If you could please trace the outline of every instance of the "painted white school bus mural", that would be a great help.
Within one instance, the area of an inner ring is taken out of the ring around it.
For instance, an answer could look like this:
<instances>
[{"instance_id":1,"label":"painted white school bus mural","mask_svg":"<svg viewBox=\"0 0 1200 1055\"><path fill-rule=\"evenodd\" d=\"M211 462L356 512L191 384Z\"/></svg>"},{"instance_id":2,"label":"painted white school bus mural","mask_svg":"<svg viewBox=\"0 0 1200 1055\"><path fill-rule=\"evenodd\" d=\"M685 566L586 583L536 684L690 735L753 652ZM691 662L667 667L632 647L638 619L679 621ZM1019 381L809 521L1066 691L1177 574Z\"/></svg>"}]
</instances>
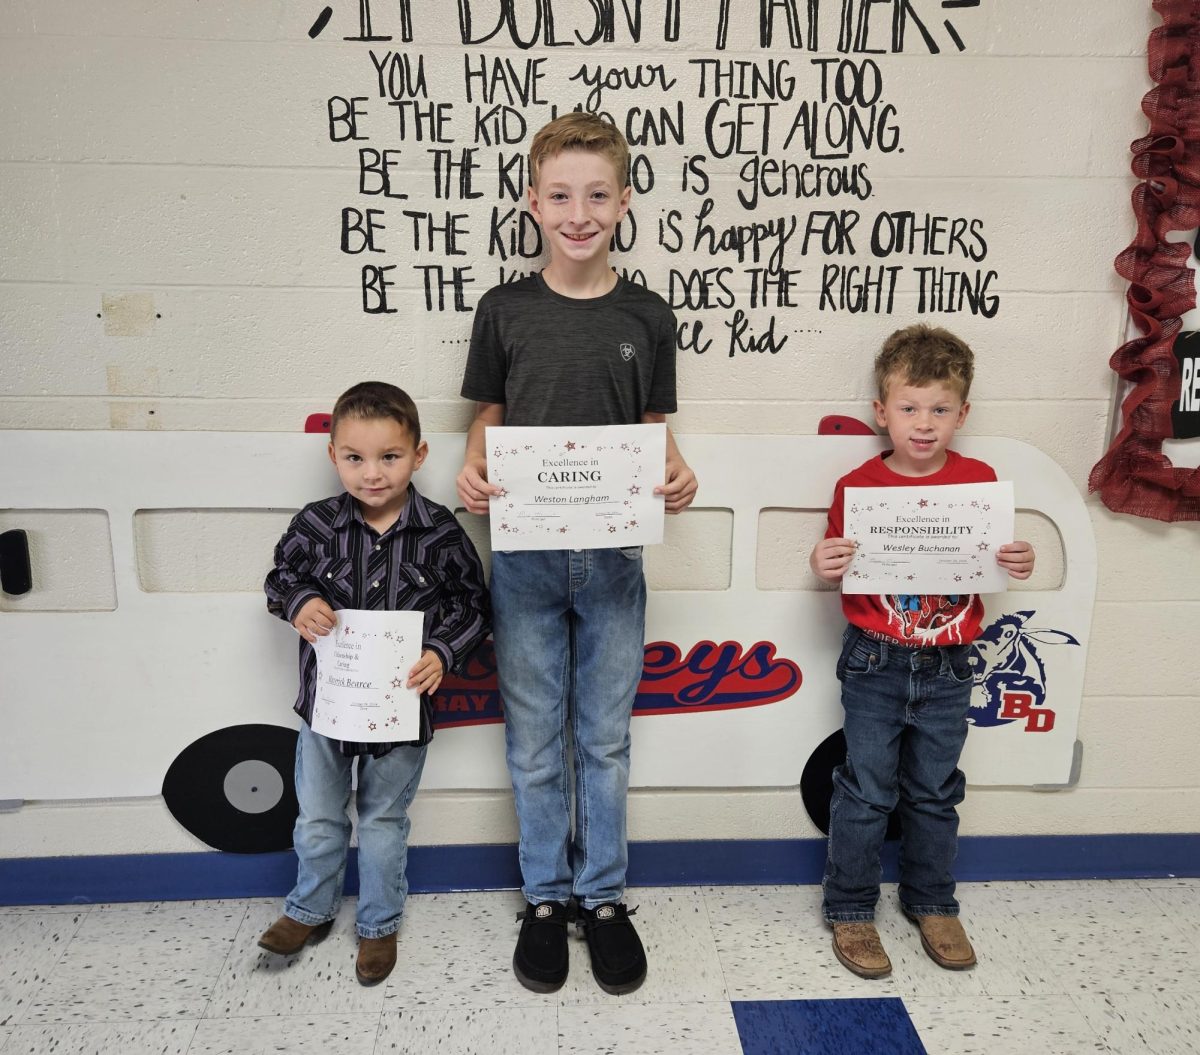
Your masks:
<instances>
[{"instance_id":1,"label":"painted white school bus mural","mask_svg":"<svg viewBox=\"0 0 1200 1055\"><path fill-rule=\"evenodd\" d=\"M0 800L25 800L163 795L183 825L223 850L260 850L289 845L295 808L291 777L296 634L267 613L261 593L149 593L140 587L133 516L143 510L295 509L339 486L323 452L326 437L311 434L15 431L6 433L0 487L10 524L25 510L88 509L107 511L117 600L114 611L11 611L0 613L0 663L6 730L0 741ZM756 588L760 512L765 509L825 510L838 477L880 450L885 440L869 435L796 436L687 436L679 442L702 484L694 507L731 510L730 584L723 590L652 590L648 603L645 666L636 706L632 782L637 787L801 785L817 826L824 824L832 765L843 748L835 660L844 624L836 591ZM971 784L1064 785L1071 781L1097 562L1091 526L1078 490L1055 462L1028 444L1009 439L962 437L956 448L992 463L1000 479L1014 480L1017 509L1037 511L1052 522L1062 538L1065 572L1059 588L988 596L983 635L975 647L975 698L963 767ZM437 700L439 727L422 781L425 788L507 788L501 710L491 649L485 644L464 670L445 678ZM453 507L464 438L437 434L416 483L428 497ZM20 579L19 539L10 535L5 589ZM794 560L807 565L807 547L798 542Z\"/></svg>"}]
</instances>

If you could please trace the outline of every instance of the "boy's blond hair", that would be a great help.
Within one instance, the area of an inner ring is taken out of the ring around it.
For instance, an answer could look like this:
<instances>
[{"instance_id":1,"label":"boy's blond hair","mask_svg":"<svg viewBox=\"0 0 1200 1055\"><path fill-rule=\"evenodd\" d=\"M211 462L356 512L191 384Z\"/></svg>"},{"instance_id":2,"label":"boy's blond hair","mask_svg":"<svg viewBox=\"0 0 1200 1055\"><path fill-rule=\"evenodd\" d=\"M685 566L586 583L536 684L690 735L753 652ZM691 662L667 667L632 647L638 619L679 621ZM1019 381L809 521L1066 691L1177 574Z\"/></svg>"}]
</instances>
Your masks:
<instances>
[{"instance_id":1,"label":"boy's blond hair","mask_svg":"<svg viewBox=\"0 0 1200 1055\"><path fill-rule=\"evenodd\" d=\"M529 162L531 186L537 187L542 162L567 151L576 150L599 154L611 162L616 170L619 190L623 191L626 185L630 158L628 145L622 133L612 124L593 114L585 112L572 112L560 116L542 127L536 134L530 147Z\"/></svg>"},{"instance_id":2,"label":"boy's blond hair","mask_svg":"<svg viewBox=\"0 0 1200 1055\"><path fill-rule=\"evenodd\" d=\"M960 338L943 328L916 324L893 332L886 340L875 361L875 376L880 401L886 401L888 386L894 379L915 387L940 383L955 391L963 402L967 401L973 377L974 356L970 347Z\"/></svg>"}]
</instances>

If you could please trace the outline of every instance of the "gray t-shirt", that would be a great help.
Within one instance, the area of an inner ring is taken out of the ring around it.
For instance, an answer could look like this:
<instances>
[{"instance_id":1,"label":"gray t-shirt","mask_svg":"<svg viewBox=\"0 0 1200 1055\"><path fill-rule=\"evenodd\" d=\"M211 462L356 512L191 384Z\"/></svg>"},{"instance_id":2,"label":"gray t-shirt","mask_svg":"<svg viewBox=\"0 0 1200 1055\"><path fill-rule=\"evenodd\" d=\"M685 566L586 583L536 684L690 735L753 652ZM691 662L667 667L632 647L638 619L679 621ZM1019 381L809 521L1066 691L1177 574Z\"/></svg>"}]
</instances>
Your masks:
<instances>
[{"instance_id":1,"label":"gray t-shirt","mask_svg":"<svg viewBox=\"0 0 1200 1055\"><path fill-rule=\"evenodd\" d=\"M663 297L623 278L604 296L585 299L569 298L552 291L539 274L508 284L496 286L483 296L477 308L461 393L468 400L504 404L506 426L622 425L640 423L645 412L671 413L677 410L675 384L675 318Z\"/></svg>"}]
</instances>

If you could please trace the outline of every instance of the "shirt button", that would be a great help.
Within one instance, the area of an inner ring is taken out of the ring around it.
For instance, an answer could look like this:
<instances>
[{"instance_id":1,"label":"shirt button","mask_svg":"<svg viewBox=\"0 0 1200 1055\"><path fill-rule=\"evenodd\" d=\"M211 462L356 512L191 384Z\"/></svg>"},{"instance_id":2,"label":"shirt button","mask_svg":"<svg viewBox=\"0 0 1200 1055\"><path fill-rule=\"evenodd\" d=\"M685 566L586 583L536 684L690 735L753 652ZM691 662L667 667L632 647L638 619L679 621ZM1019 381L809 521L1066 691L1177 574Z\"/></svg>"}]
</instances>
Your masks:
<instances>
[{"instance_id":1,"label":"shirt button","mask_svg":"<svg viewBox=\"0 0 1200 1055\"><path fill-rule=\"evenodd\" d=\"M423 585L424 583L425 585L425 579L422 577L418 577L418 583Z\"/></svg>"},{"instance_id":2,"label":"shirt button","mask_svg":"<svg viewBox=\"0 0 1200 1055\"><path fill-rule=\"evenodd\" d=\"M380 551L381 547L381 546L377 544L374 548L375 551Z\"/></svg>"},{"instance_id":3,"label":"shirt button","mask_svg":"<svg viewBox=\"0 0 1200 1055\"><path fill-rule=\"evenodd\" d=\"M373 589L374 588L378 588L380 584L379 580L375 580L372 584Z\"/></svg>"},{"instance_id":4,"label":"shirt button","mask_svg":"<svg viewBox=\"0 0 1200 1055\"><path fill-rule=\"evenodd\" d=\"M332 579L332 572L327 572L327 579Z\"/></svg>"}]
</instances>

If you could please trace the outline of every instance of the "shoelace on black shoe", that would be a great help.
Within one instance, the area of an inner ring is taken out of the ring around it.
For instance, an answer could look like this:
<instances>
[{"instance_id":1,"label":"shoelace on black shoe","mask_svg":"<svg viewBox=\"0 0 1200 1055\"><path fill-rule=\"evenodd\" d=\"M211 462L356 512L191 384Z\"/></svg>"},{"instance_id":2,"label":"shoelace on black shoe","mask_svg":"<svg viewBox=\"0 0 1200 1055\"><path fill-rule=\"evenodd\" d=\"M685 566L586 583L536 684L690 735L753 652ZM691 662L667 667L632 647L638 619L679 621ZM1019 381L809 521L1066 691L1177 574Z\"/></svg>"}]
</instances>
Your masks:
<instances>
[{"instance_id":1,"label":"shoelace on black shoe","mask_svg":"<svg viewBox=\"0 0 1200 1055\"><path fill-rule=\"evenodd\" d=\"M597 918L594 910L580 910L575 921L577 927L583 928L585 932L602 927L624 922L628 922L628 918L636 914L638 910L636 906L632 909L628 909L622 904L615 904L612 916L605 918Z\"/></svg>"}]
</instances>

